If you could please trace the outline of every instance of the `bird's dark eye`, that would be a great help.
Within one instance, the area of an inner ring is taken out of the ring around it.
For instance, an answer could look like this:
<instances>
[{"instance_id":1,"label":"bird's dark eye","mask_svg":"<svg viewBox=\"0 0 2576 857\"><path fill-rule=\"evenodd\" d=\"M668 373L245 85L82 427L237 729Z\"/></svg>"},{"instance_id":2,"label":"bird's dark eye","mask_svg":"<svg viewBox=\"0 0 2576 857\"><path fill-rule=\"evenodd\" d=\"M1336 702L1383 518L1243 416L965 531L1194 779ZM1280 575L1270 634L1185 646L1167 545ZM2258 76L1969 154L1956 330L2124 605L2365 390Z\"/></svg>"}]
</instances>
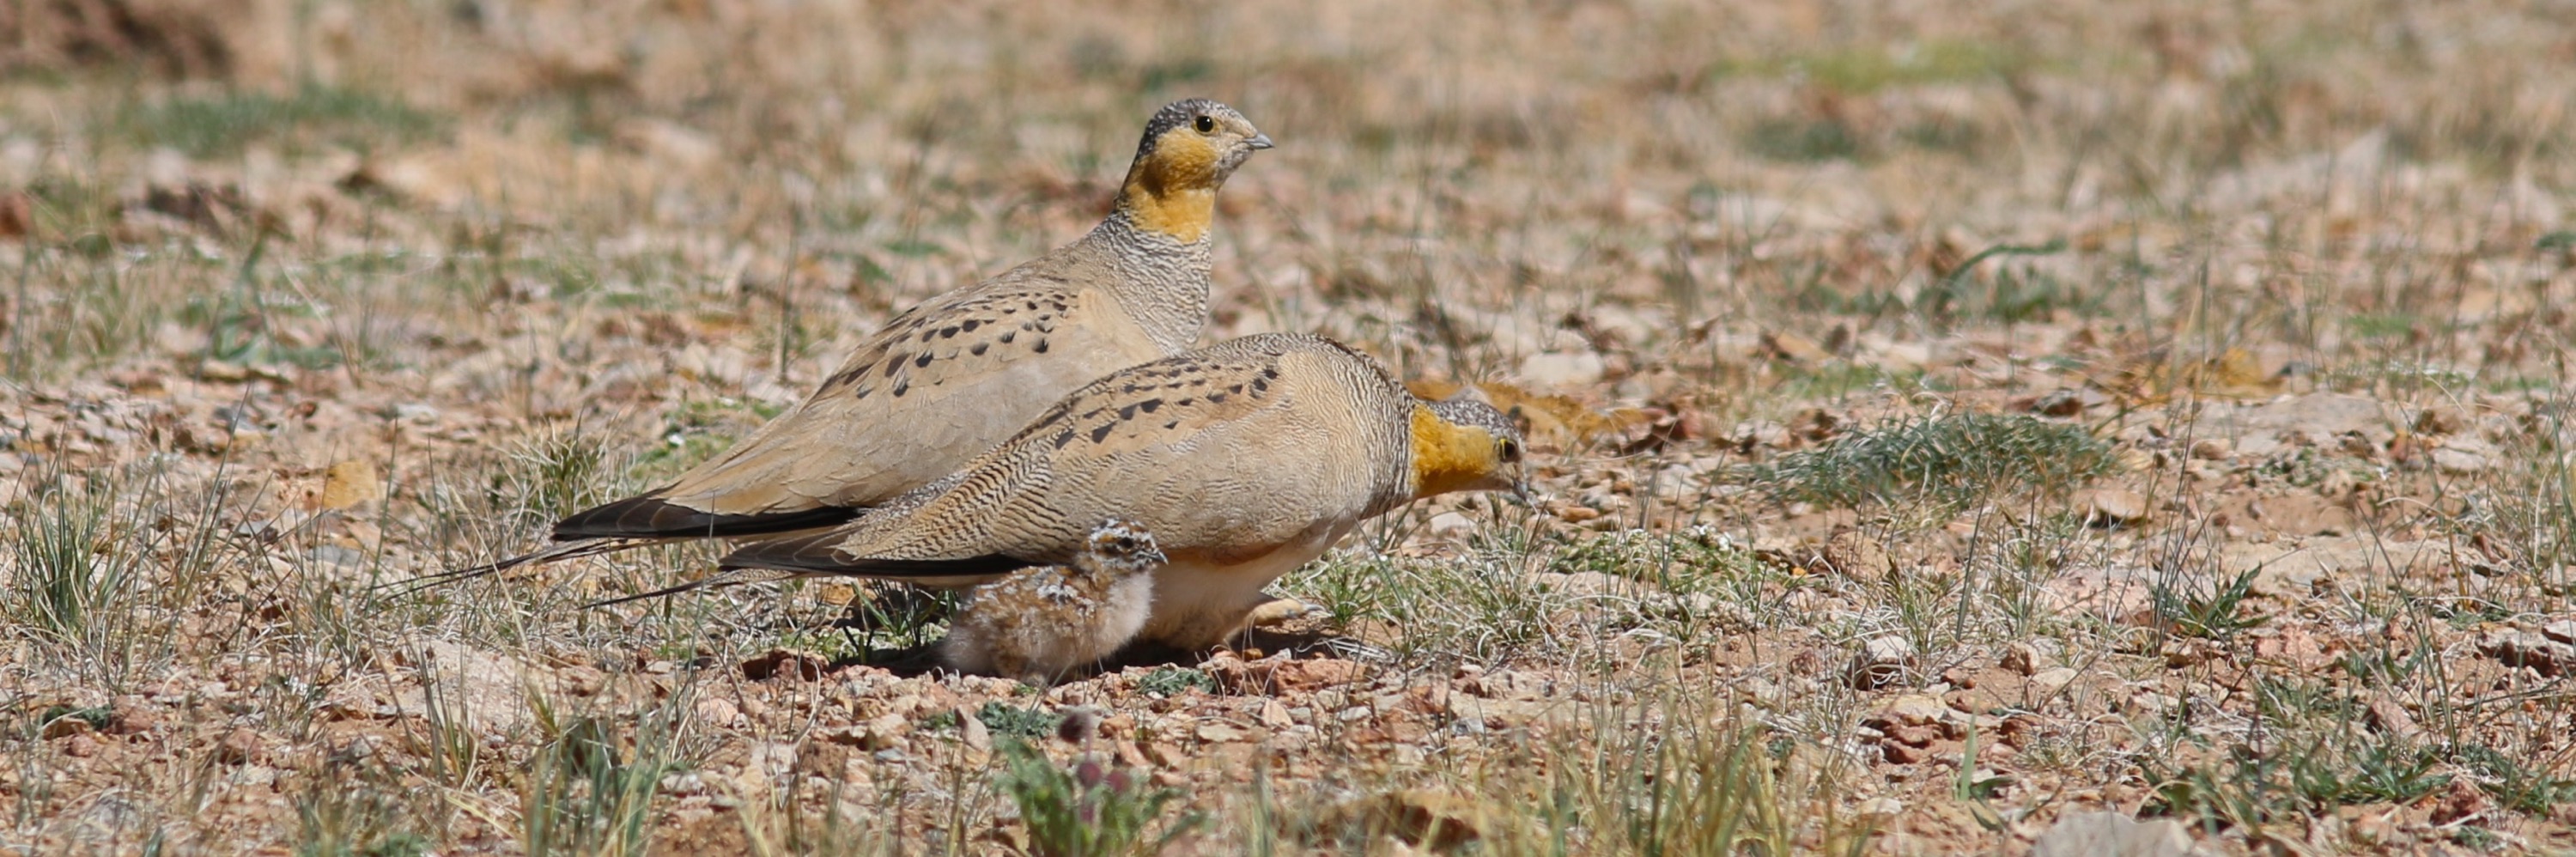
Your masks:
<instances>
[{"instance_id":1,"label":"bird's dark eye","mask_svg":"<svg viewBox=\"0 0 2576 857\"><path fill-rule=\"evenodd\" d=\"M1501 459L1506 462L1517 462L1521 456L1521 448L1519 443L1513 440L1506 439L1500 442L1498 451Z\"/></svg>"},{"instance_id":2,"label":"bird's dark eye","mask_svg":"<svg viewBox=\"0 0 2576 857\"><path fill-rule=\"evenodd\" d=\"M1216 127L1215 120L1209 115L1198 115L1195 120L1195 129L1201 133L1213 133Z\"/></svg>"}]
</instances>

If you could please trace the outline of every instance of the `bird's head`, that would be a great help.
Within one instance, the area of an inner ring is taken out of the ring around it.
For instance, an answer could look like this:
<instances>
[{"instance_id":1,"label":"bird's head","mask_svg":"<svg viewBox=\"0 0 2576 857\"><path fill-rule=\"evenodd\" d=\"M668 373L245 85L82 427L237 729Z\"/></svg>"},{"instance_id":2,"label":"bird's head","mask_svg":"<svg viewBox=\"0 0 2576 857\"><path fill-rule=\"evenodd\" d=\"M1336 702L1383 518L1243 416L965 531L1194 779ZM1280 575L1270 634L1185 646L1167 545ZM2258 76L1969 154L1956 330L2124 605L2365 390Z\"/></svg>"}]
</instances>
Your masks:
<instances>
[{"instance_id":1,"label":"bird's head","mask_svg":"<svg viewBox=\"0 0 2576 857\"><path fill-rule=\"evenodd\" d=\"M1167 562L1168 558L1160 549L1152 533L1135 521L1122 518L1110 518L1092 532L1086 542L1086 549L1100 560L1102 567L1129 572L1148 571Z\"/></svg>"},{"instance_id":2,"label":"bird's head","mask_svg":"<svg viewBox=\"0 0 2576 857\"><path fill-rule=\"evenodd\" d=\"M1273 147L1272 141L1234 108L1208 99L1186 99L1166 105L1149 120L1122 190L1120 204L1141 227L1192 242L1205 236L1212 218L1214 193L1253 152Z\"/></svg>"},{"instance_id":3,"label":"bird's head","mask_svg":"<svg viewBox=\"0 0 2576 857\"><path fill-rule=\"evenodd\" d=\"M1503 490L1525 493L1522 462L1525 442L1515 420L1475 393L1472 384L1447 400L1417 402L1411 420L1415 498L1423 498L1456 491Z\"/></svg>"}]
</instances>

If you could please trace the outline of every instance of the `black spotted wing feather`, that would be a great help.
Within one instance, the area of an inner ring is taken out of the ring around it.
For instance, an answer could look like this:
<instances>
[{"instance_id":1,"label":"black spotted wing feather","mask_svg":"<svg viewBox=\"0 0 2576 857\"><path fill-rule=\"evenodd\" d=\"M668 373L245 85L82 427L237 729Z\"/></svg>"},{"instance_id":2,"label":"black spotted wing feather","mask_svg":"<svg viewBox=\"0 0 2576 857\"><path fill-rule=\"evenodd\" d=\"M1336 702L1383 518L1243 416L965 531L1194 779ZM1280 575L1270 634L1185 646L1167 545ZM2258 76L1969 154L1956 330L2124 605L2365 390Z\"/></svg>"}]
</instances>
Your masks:
<instances>
[{"instance_id":1,"label":"black spotted wing feather","mask_svg":"<svg viewBox=\"0 0 2576 857\"><path fill-rule=\"evenodd\" d=\"M942 476L1009 435L1064 391L1117 369L1162 356L1104 293L1079 289L1058 276L1023 269L1011 280L953 296L899 316L832 375L811 398L770 422L734 448L642 498L715 517L795 515L822 507L863 508Z\"/></svg>"},{"instance_id":2,"label":"black spotted wing feather","mask_svg":"<svg viewBox=\"0 0 2576 857\"><path fill-rule=\"evenodd\" d=\"M870 343L821 385L814 399L841 399L860 404L876 396L900 399L917 389L940 386L960 377L974 377L1022 355L1041 356L1053 353L1058 330L1078 325L1077 308L1089 309L1081 295L1060 278L1034 274L1028 287L965 294L951 300L921 307L897 317Z\"/></svg>"},{"instance_id":3,"label":"black spotted wing feather","mask_svg":"<svg viewBox=\"0 0 2576 857\"><path fill-rule=\"evenodd\" d=\"M1049 454L1096 456L1146 445L1184 442L1208 427L1243 418L1276 401L1271 392L1282 372L1275 354L1239 355L1184 356L1133 368L1078 391L1048 410L1012 439L1011 444L1043 445Z\"/></svg>"}]
</instances>

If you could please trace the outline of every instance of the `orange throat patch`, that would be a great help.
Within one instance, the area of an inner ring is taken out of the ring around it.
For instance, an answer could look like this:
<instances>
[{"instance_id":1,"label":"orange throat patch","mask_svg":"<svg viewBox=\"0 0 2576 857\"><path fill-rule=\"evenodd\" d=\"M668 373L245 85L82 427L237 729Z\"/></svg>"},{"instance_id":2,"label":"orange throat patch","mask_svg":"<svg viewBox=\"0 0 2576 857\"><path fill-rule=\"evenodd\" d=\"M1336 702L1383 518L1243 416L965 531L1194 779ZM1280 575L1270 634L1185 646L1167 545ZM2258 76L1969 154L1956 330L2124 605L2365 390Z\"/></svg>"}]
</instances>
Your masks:
<instances>
[{"instance_id":1,"label":"orange throat patch","mask_svg":"<svg viewBox=\"0 0 2576 857\"><path fill-rule=\"evenodd\" d=\"M1152 153L1134 165L1124 182L1119 203L1135 226L1188 243L1199 241L1211 231L1219 181L1216 175L1218 153L1194 132L1178 129L1165 133Z\"/></svg>"},{"instance_id":2,"label":"orange throat patch","mask_svg":"<svg viewBox=\"0 0 2576 857\"><path fill-rule=\"evenodd\" d=\"M1464 489L1489 479L1493 474L1492 438L1482 430L1454 425L1438 417L1424 405L1416 404L1410 418L1412 456L1413 496L1418 499Z\"/></svg>"}]
</instances>

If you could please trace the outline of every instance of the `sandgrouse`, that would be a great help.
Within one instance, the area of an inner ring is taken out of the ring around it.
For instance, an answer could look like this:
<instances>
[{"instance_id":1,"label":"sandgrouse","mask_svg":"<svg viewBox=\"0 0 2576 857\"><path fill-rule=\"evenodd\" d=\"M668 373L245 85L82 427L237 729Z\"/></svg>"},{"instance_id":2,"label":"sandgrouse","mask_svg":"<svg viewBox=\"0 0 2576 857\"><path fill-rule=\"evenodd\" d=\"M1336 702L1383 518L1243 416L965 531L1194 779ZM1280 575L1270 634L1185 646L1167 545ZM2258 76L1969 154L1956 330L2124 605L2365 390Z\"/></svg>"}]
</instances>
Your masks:
<instances>
[{"instance_id":1,"label":"sandgrouse","mask_svg":"<svg viewBox=\"0 0 2576 857\"><path fill-rule=\"evenodd\" d=\"M724 454L700 464L662 487L568 516L553 526L554 544L540 551L418 580L436 582L672 540L755 536L829 527L945 474L1016 430L1069 389L1114 370L1181 352L1196 341L1208 314L1215 193L1238 166L1273 142L1235 110L1215 101L1192 99L1171 103L1152 115L1110 214L1083 238L977 284L938 296L894 318L846 360L809 398L773 419Z\"/></svg>"},{"instance_id":2,"label":"sandgrouse","mask_svg":"<svg viewBox=\"0 0 2576 857\"><path fill-rule=\"evenodd\" d=\"M1153 572L1153 603L1140 639L1189 648L1218 644L1238 628L1269 582L1318 556L1365 520L1420 498L1456 491L1517 488L1522 441L1512 422L1487 403L1464 399L1425 401L1413 396L1372 358L1332 340L1302 334L1259 334L1114 372L1067 396L1002 444L967 463L961 470L829 532L752 543L724 558L725 574L633 598L756 579L831 575L902 579L933 586L969 586L1027 566L1066 563L1081 551L1096 522L1117 516L1150 531L1169 560Z\"/></svg>"}]
</instances>

